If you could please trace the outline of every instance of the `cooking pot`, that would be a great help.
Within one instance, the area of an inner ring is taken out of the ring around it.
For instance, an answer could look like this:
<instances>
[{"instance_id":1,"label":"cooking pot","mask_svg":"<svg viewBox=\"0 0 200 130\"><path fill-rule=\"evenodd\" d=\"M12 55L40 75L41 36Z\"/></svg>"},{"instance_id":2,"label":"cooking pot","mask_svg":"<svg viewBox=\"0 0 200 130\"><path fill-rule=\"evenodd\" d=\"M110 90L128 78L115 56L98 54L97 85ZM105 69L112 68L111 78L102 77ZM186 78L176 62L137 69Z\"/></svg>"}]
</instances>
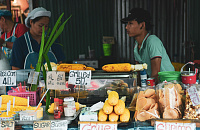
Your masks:
<instances>
[{"instance_id":1,"label":"cooking pot","mask_svg":"<svg viewBox=\"0 0 200 130\"><path fill-rule=\"evenodd\" d=\"M196 63L190 62L186 63L181 69L181 75L182 83L185 84L195 84L196 82L196 77L198 70L196 67L194 71L192 71L188 70L190 71L183 71L183 69L186 65L190 64L193 65Z\"/></svg>"}]
</instances>

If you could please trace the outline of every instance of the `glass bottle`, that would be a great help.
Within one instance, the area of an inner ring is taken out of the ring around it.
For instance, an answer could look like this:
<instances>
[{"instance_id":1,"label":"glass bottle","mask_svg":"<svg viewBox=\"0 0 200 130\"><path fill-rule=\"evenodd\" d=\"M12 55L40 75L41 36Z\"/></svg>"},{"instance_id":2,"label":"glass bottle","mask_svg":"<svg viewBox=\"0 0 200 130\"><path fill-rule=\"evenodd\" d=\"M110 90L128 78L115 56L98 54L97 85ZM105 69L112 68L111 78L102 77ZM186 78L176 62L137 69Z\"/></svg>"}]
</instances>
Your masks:
<instances>
[{"instance_id":1,"label":"glass bottle","mask_svg":"<svg viewBox=\"0 0 200 130\"><path fill-rule=\"evenodd\" d=\"M59 106L59 99L58 98L54 98L54 119L59 119L61 116L61 112Z\"/></svg>"}]
</instances>

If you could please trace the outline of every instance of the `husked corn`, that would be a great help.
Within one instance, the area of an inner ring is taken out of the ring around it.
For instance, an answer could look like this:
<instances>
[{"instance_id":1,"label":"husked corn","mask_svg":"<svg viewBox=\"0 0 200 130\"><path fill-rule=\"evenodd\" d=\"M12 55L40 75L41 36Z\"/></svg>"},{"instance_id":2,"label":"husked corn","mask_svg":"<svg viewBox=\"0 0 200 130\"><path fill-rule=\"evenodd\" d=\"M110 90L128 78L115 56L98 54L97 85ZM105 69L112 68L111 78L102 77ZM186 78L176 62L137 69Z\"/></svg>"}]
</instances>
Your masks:
<instances>
[{"instance_id":1,"label":"husked corn","mask_svg":"<svg viewBox=\"0 0 200 130\"><path fill-rule=\"evenodd\" d=\"M9 102L10 99L12 105L13 103L13 99L15 96L15 105L18 106L27 106L28 102L27 104L28 100L26 98L16 97L18 96L5 95L1 95L2 99L2 104L5 104Z\"/></svg>"},{"instance_id":2,"label":"husked corn","mask_svg":"<svg viewBox=\"0 0 200 130\"><path fill-rule=\"evenodd\" d=\"M57 66L57 71L61 71L68 72L71 70L85 70L86 68L86 66L82 64L66 64L64 63Z\"/></svg>"},{"instance_id":3,"label":"husked corn","mask_svg":"<svg viewBox=\"0 0 200 130\"><path fill-rule=\"evenodd\" d=\"M108 64L103 66L102 69L103 70L109 72L127 72L131 71L131 64L129 63L120 63L116 64Z\"/></svg>"}]
</instances>

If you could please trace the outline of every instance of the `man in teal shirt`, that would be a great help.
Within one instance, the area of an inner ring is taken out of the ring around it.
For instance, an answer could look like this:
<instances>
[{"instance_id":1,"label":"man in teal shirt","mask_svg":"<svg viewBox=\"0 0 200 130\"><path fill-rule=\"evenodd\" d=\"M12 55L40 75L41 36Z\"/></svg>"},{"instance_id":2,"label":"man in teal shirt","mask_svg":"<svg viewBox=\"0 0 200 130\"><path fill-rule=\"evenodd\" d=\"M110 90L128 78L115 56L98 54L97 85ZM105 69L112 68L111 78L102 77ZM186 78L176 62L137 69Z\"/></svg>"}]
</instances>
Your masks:
<instances>
[{"instance_id":1,"label":"man in teal shirt","mask_svg":"<svg viewBox=\"0 0 200 130\"><path fill-rule=\"evenodd\" d=\"M151 21L151 17L149 12L141 8L133 8L129 13L128 17L121 19L122 23L127 23L126 29L129 36L130 37L134 37L135 39L134 56L136 61L136 65L137 63L144 64L142 63L147 63L148 67L147 68L147 75L150 77L155 78L157 84L158 82L158 72L165 71L174 71L174 68L169 58L161 40L156 36L155 35L151 35L148 33L149 31L152 27Z\"/></svg>"}]
</instances>

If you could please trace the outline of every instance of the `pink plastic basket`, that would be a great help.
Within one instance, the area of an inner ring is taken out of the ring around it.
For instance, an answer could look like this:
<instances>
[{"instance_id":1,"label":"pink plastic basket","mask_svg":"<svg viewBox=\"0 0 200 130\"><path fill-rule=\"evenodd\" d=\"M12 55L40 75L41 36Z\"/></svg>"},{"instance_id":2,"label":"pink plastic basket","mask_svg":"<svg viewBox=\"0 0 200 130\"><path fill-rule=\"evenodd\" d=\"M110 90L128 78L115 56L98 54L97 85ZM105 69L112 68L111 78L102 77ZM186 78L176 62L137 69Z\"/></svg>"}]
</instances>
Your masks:
<instances>
[{"instance_id":1,"label":"pink plastic basket","mask_svg":"<svg viewBox=\"0 0 200 130\"><path fill-rule=\"evenodd\" d=\"M10 90L6 93L8 93L8 95L21 97L24 98L28 98L29 96L29 105L34 106L36 106L39 102L39 88L37 91L23 92L13 92L13 90Z\"/></svg>"}]
</instances>

